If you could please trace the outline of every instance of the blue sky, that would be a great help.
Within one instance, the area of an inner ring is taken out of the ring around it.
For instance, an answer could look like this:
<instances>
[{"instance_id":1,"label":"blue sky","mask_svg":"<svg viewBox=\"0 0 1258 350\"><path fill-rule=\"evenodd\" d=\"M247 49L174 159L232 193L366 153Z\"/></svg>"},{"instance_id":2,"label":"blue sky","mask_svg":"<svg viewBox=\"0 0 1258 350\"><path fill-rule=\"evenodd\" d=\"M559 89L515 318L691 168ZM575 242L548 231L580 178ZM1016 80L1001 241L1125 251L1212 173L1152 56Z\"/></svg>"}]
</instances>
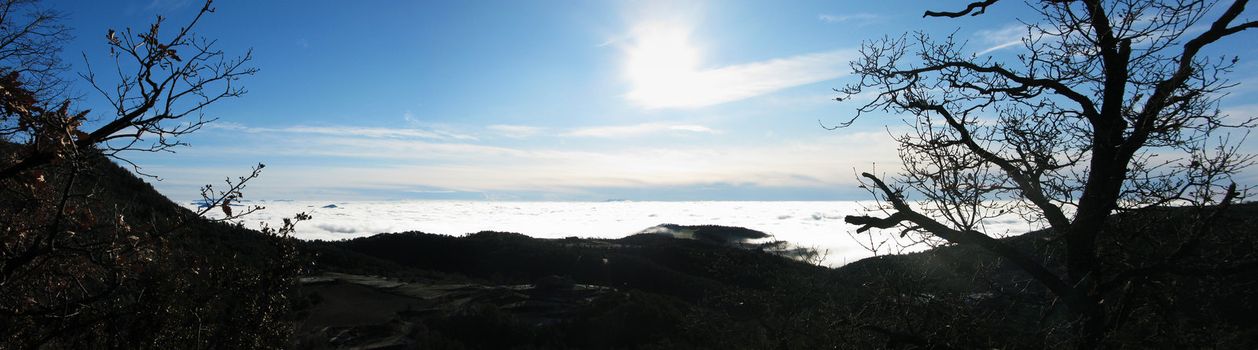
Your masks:
<instances>
[{"instance_id":1,"label":"blue sky","mask_svg":"<svg viewBox=\"0 0 1258 350\"><path fill-rule=\"evenodd\" d=\"M258 74L244 80L249 94L213 105L206 113L220 121L183 141L193 144L173 154L135 154L128 157L162 179L155 187L172 198L193 198L201 185L244 174L253 163L268 164L263 178L251 185L247 194L252 198L348 200L352 199L633 200L822 200L865 199L864 192L856 188L855 173L872 169L895 171L896 151L884 125L889 119L866 119L854 127L832 131L822 128L850 118L854 107L830 100L848 78L848 63L861 41L918 29L940 34L956 31L974 50L1000 56L1016 49L1000 46L1012 41L1028 14L1022 2L993 7L986 15L952 20L922 19L923 3L911 1L494 1L219 1L197 32L213 39L229 54L242 54L252 47ZM198 1L147 0L111 2L77 1L54 4L69 15L76 37L66 48L68 60L81 69L81 53L97 65L108 65L103 36L107 28L145 28L159 12L180 25L200 6ZM1251 114L1258 112L1253 85L1255 64L1244 60L1235 79L1243 84L1224 102L1227 110ZM1257 57L1250 32L1219 45L1244 57ZM89 107L100 102L80 86Z\"/></svg>"}]
</instances>

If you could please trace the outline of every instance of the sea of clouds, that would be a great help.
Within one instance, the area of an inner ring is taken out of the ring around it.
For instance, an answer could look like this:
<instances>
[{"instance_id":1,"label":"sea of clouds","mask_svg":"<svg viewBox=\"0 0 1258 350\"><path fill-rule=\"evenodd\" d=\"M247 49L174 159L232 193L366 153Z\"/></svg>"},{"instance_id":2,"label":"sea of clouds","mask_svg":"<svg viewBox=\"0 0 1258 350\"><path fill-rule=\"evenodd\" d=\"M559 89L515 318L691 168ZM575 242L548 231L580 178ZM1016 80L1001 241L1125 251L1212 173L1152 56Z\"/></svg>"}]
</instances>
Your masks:
<instances>
[{"instance_id":1,"label":"sea of clouds","mask_svg":"<svg viewBox=\"0 0 1258 350\"><path fill-rule=\"evenodd\" d=\"M824 255L824 265L837 266L874 255L852 236L857 227L843 222L845 215L863 215L865 203L850 201L818 201L796 202L770 201L641 202L633 201L598 202L505 202L483 201L257 201L241 203L245 206L256 205L266 207L240 220L246 227L259 228L264 224L278 227L284 218L303 211L314 218L300 223L294 236L301 239L340 240L382 233L413 231L457 236L487 230L519 233L538 238L582 237L587 238L622 238L660 224L738 226L765 232L799 247L816 249ZM1014 215L985 221L985 231L997 235L1011 235L1030 231L1034 227ZM221 217L221 211L211 210L208 216ZM197 204L188 202L186 206L195 210Z\"/></svg>"}]
</instances>

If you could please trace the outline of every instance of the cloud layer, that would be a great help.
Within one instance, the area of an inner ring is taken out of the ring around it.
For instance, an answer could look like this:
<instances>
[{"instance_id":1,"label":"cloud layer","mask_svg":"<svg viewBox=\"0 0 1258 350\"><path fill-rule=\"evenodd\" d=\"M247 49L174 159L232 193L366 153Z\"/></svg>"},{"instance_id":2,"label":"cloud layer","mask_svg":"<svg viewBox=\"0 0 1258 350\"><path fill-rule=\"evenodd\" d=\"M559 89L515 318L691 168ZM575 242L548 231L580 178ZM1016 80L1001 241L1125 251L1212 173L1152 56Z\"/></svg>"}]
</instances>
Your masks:
<instances>
[{"instance_id":1,"label":"cloud layer","mask_svg":"<svg viewBox=\"0 0 1258 350\"><path fill-rule=\"evenodd\" d=\"M268 133L238 125L211 135L248 129L257 133L235 133L229 146L191 148L176 155L188 164L200 164L221 159L247 159L281 164L269 167L257 188L264 192L258 198L326 198L329 191L344 191L345 198L371 198L370 193L471 193L545 193L552 198L589 198L606 189L627 189L698 188L716 186L755 188L802 188L835 189L853 184L852 168L866 168L873 163L890 163L896 160L895 147L884 131L835 133L816 138L768 139L754 143L738 142L743 137L724 135L713 128L696 124L645 123L634 125L589 127L556 131L535 127L517 126L485 129L529 134L531 141L509 139L505 141L390 137L375 137L376 132L330 126L313 132L305 128L271 128L277 133ZM233 174L231 167L207 166L181 166L170 169L149 169L173 180L158 185L183 187L174 193L195 193L193 188ZM645 141L621 139L634 137L649 138ZM337 134L325 130L350 130Z\"/></svg>"},{"instance_id":2,"label":"cloud layer","mask_svg":"<svg viewBox=\"0 0 1258 350\"><path fill-rule=\"evenodd\" d=\"M625 46L625 76L631 86L625 98L636 106L648 109L679 108L698 108L746 99L771 93L792 87L834 79L846 75L849 70L847 64L857 53L853 50L834 50L710 68L702 66L702 53L695 44L690 42L691 30L686 24L647 21L634 26L629 44Z\"/></svg>"},{"instance_id":3,"label":"cloud layer","mask_svg":"<svg viewBox=\"0 0 1258 350\"><path fill-rule=\"evenodd\" d=\"M634 125L590 127L578 128L565 132L563 136L582 137L616 138L656 135L664 133L674 133L678 132L691 133L706 133L711 134L719 132L703 125L685 124L648 123Z\"/></svg>"}]
</instances>

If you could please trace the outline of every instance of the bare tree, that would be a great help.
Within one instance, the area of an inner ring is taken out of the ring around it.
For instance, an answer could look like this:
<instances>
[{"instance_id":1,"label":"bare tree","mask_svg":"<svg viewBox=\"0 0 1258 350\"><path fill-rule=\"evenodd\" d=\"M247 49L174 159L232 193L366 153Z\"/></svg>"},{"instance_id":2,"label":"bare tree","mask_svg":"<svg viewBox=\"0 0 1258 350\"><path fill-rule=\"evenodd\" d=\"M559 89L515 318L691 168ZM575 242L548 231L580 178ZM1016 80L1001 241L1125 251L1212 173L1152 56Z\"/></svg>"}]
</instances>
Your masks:
<instances>
[{"instance_id":1,"label":"bare tree","mask_svg":"<svg viewBox=\"0 0 1258 350\"><path fill-rule=\"evenodd\" d=\"M250 52L238 57L229 57L214 46L216 41L196 36L191 30L205 15L215 11L208 0L191 22L169 35L161 31L164 18L159 16L147 30L137 31L128 28L121 31L109 30L104 37L116 62L113 79L100 78L90 67L82 75L110 104L110 116L101 120L100 126L90 130L81 130L90 115L87 111L71 111L69 99L49 108L20 78L23 69L8 69L11 79L0 81L0 88L9 94L5 100L2 130L11 138L27 141L28 146L25 156L0 167L0 179L70 156L79 149L94 148L117 160L131 164L120 153L128 151L168 151L173 147L183 145L177 138L198 130L210 121L203 117L204 107L224 99L241 96L245 92L236 82L239 78L256 73L256 69L246 65L251 58Z\"/></svg>"},{"instance_id":2,"label":"bare tree","mask_svg":"<svg viewBox=\"0 0 1258 350\"><path fill-rule=\"evenodd\" d=\"M194 35L193 28L214 9L208 0L185 26L166 32L161 16L145 30L108 30L100 37L115 62L108 75L98 75L90 69L80 74L110 105L99 114L73 108L76 101L63 96L67 85L60 77L65 69L58 56L67 31L59 22L60 14L44 8L36 1L11 0L0 2L0 330L0 347L133 347L143 341L149 347L221 346L251 348L284 344L285 287L296 284L295 248L286 239L296 223L309 217L302 214L262 233L270 239L253 239L249 244L264 245L278 261L232 261L238 252L223 256L196 256L169 239L175 231L187 236L208 230L232 231L232 225L216 225L200 219L211 210L223 210L227 222L261 208L255 206L233 209L248 182L260 176L261 163L246 176L226 180L225 187L205 186L201 192L203 207L194 213L182 210L109 162L107 158L140 169L126 158L127 152L164 152L184 144L178 138L196 131L213 120L202 115L207 106L245 93L236 80L255 73L249 53L233 58L215 47L215 41ZM219 301L214 305L197 304L193 296ZM208 312L218 304L239 312Z\"/></svg>"},{"instance_id":3,"label":"bare tree","mask_svg":"<svg viewBox=\"0 0 1258 350\"><path fill-rule=\"evenodd\" d=\"M1079 348L1095 348L1115 320L1105 301L1127 282L1158 270L1187 255L1181 250L1168 255L1166 260L1142 266L1108 266L1100 262L1098 242L1109 241L1105 226L1111 214L1174 205L1198 207L1203 221L1243 195L1244 189L1231 182L1231 176L1252 163L1253 157L1237 150L1246 133L1231 134L1254 126L1254 118L1223 115L1218 102L1234 84L1227 79L1240 58L1205 54L1207 47L1258 25L1256 21L1241 20L1247 1L1047 0L1027 3L1039 17L1023 21L1027 29L1016 57L1006 61L971 53L952 35L937 39L923 32L865 43L852 66L860 80L841 89L840 101L872 96L844 126L866 114L887 112L903 116L909 131L897 136L905 171L885 180L871 173L861 173L863 183L880 203L881 216L847 216L846 222L860 226L859 230L899 228L899 236L979 247L1011 263L1048 289L1074 316L1073 327ZM983 232L983 220L1012 213L1043 223L1065 246L1064 272ZM925 17L960 18L982 14L998 0L977 1L956 12L926 11ZM1196 236L1188 235L1180 247L1191 247Z\"/></svg>"},{"instance_id":4,"label":"bare tree","mask_svg":"<svg viewBox=\"0 0 1258 350\"><path fill-rule=\"evenodd\" d=\"M63 14L40 6L36 0L5 0L0 5L0 66L4 67L4 75L16 74L21 78L26 89L46 100L54 98L62 92L65 82L58 74L66 69L60 58L61 48L59 43L70 38L69 29L60 24ZM0 136L8 136L13 130L6 128L0 128Z\"/></svg>"},{"instance_id":5,"label":"bare tree","mask_svg":"<svg viewBox=\"0 0 1258 350\"><path fill-rule=\"evenodd\" d=\"M110 102L112 114L98 122L100 126L92 130L82 130L91 115L89 111L72 111L70 99L58 99L60 94L49 94L49 89L60 89L59 40L65 39L66 28L56 23L60 14L41 8L37 2L14 0L0 4L0 63L6 64L0 70L0 134L14 145L6 145L10 159L0 159L0 180L14 180L31 191L45 190L50 184L41 166L56 165L67 173L56 175L66 180L62 195L54 197L57 209L51 213L64 213L76 177L88 159L102 154L132 165L121 153L128 151L167 151L180 144L178 137L195 131L210 122L200 114L206 106L225 98L240 96L245 91L232 83L242 76L254 74L257 70L244 65L251 57L226 58L223 52L213 47L213 41L195 36L191 31L203 16L214 11L208 0L191 21L172 35L162 37L160 16L145 32L109 30L104 38L117 65L117 80L107 89L91 70L81 75ZM244 182L257 177L261 169L261 164L249 176L228 182L230 190L217 192L208 187L202 191L207 200L225 206L238 197ZM2 265L6 275L30 259L30 255L53 248L49 247L27 249L15 259L6 259ZM47 230L58 231L59 214ZM228 214L229 219L246 213Z\"/></svg>"}]
</instances>

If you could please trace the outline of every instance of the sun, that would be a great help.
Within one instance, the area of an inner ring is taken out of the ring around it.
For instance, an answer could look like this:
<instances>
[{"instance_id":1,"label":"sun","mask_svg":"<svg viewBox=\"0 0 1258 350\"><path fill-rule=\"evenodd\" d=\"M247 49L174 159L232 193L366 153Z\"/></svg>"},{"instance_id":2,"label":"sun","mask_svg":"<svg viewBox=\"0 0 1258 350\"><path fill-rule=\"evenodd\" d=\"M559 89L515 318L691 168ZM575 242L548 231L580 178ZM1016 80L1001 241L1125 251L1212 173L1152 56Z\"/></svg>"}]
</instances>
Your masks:
<instances>
[{"instance_id":1,"label":"sun","mask_svg":"<svg viewBox=\"0 0 1258 350\"><path fill-rule=\"evenodd\" d=\"M700 80L700 50L690 42L690 28L680 24L663 22L652 22L636 25L632 33L632 41L625 49L624 75L633 87L626 97L643 106L671 106L692 99L691 95L701 90L697 85Z\"/></svg>"}]
</instances>

